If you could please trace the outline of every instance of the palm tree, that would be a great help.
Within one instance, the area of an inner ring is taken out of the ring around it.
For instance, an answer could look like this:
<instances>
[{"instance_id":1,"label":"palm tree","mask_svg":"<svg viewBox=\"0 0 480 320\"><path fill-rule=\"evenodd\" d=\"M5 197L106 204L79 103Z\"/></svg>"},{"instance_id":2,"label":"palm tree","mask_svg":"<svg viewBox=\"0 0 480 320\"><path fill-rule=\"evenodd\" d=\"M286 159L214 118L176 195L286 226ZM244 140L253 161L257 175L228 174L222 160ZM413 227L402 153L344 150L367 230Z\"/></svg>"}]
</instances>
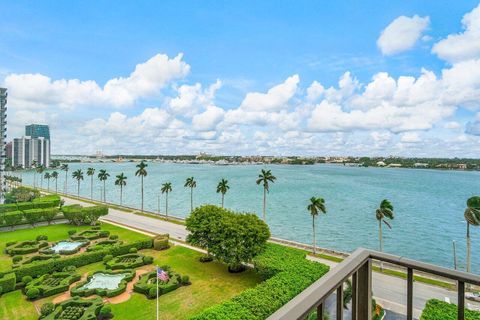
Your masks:
<instances>
[{"instance_id":1,"label":"palm tree","mask_svg":"<svg viewBox=\"0 0 480 320\"><path fill-rule=\"evenodd\" d=\"M382 226L382 222L383 222L391 229L392 229L391 225L384 219L388 219L393 220L394 218L393 206L387 199L383 199L380 204L380 207L376 209L376 219L378 220L379 224L379 249L382 253L383 249L383 245ZM383 270L383 263L381 263L380 266L381 270Z\"/></svg>"},{"instance_id":2,"label":"palm tree","mask_svg":"<svg viewBox=\"0 0 480 320\"><path fill-rule=\"evenodd\" d=\"M77 196L79 199L80 185L80 181L82 181L84 179L83 172L81 169L78 169L72 173L72 177L77 180Z\"/></svg>"},{"instance_id":3,"label":"palm tree","mask_svg":"<svg viewBox=\"0 0 480 320\"><path fill-rule=\"evenodd\" d=\"M168 218L168 193L172 191L172 187L170 182L165 182L167 183L162 184L161 192L166 194L166 215Z\"/></svg>"},{"instance_id":4,"label":"palm tree","mask_svg":"<svg viewBox=\"0 0 480 320\"><path fill-rule=\"evenodd\" d=\"M100 181L103 181L103 201L106 202L106 181L110 175L109 175L105 169L101 169L99 172L98 177Z\"/></svg>"},{"instance_id":5,"label":"palm tree","mask_svg":"<svg viewBox=\"0 0 480 320\"><path fill-rule=\"evenodd\" d=\"M139 169L135 172L135 176L140 176L141 178L141 210L143 213L144 207L144 185L143 187L144 177L148 175L147 174L146 168L148 165L142 159L141 163L136 166Z\"/></svg>"},{"instance_id":6,"label":"palm tree","mask_svg":"<svg viewBox=\"0 0 480 320\"><path fill-rule=\"evenodd\" d=\"M37 161L35 160L33 160L31 164L31 168L35 169L34 172L34 180L33 185L34 183L34 187L36 190L36 175L37 171L36 173Z\"/></svg>"},{"instance_id":7,"label":"palm tree","mask_svg":"<svg viewBox=\"0 0 480 320\"><path fill-rule=\"evenodd\" d=\"M123 187L126 186L126 182L127 178L124 174L123 171L121 174L116 176L116 178L115 185L120 186L120 205L122 205L123 201L122 202L123 191Z\"/></svg>"},{"instance_id":8,"label":"palm tree","mask_svg":"<svg viewBox=\"0 0 480 320\"><path fill-rule=\"evenodd\" d=\"M69 168L68 164L62 164L60 168L63 171L65 171L65 175L64 188L64 193L67 194L67 186L68 172Z\"/></svg>"},{"instance_id":9,"label":"palm tree","mask_svg":"<svg viewBox=\"0 0 480 320\"><path fill-rule=\"evenodd\" d=\"M36 172L40 175L41 179L41 188L43 188L43 177L42 173L44 172L45 168L43 165L38 165L36 168Z\"/></svg>"},{"instance_id":10,"label":"palm tree","mask_svg":"<svg viewBox=\"0 0 480 320\"><path fill-rule=\"evenodd\" d=\"M466 235L467 239L467 264L466 268L467 272L471 272L471 248L470 229L470 225L476 226L480 225L480 196L475 196L467 199L467 207L464 213L465 220L467 221L467 231Z\"/></svg>"},{"instance_id":11,"label":"palm tree","mask_svg":"<svg viewBox=\"0 0 480 320\"><path fill-rule=\"evenodd\" d=\"M47 191L49 191L49 183L51 176L52 175L48 172L46 172L44 176L45 179L47 179Z\"/></svg>"},{"instance_id":12,"label":"palm tree","mask_svg":"<svg viewBox=\"0 0 480 320\"><path fill-rule=\"evenodd\" d=\"M57 193L58 185L57 183L58 179L58 175L59 175L57 171L53 171L51 175L51 176L55 181L55 193Z\"/></svg>"},{"instance_id":13,"label":"palm tree","mask_svg":"<svg viewBox=\"0 0 480 320\"><path fill-rule=\"evenodd\" d=\"M325 200L322 198L311 197L313 198L310 198L310 203L307 207L307 209L310 213L312 217L313 240L313 254L317 253L316 252L316 242L315 221L315 217L320 213L326 214Z\"/></svg>"},{"instance_id":14,"label":"palm tree","mask_svg":"<svg viewBox=\"0 0 480 320\"><path fill-rule=\"evenodd\" d=\"M229 189L228 180L225 180L223 177L219 183L218 182L217 189L216 193L221 193L221 203L222 209L224 206L224 197L227 192Z\"/></svg>"},{"instance_id":15,"label":"palm tree","mask_svg":"<svg viewBox=\"0 0 480 320\"><path fill-rule=\"evenodd\" d=\"M276 179L276 177L272 175L271 170L266 170L262 169L256 181L257 185L263 184L264 191L263 202L263 221L266 221L266 195L269 191L269 182L274 183Z\"/></svg>"},{"instance_id":16,"label":"palm tree","mask_svg":"<svg viewBox=\"0 0 480 320\"><path fill-rule=\"evenodd\" d=\"M191 212L193 212L193 189L197 187L196 182L194 179L194 177L191 177L187 178L185 183L184 186L185 187L189 187L191 190Z\"/></svg>"},{"instance_id":17,"label":"palm tree","mask_svg":"<svg viewBox=\"0 0 480 320\"><path fill-rule=\"evenodd\" d=\"M90 187L91 195L91 201L93 198L93 177L95 173L95 169L90 167L90 168L87 169L87 175L90 176L91 182L90 186L91 188Z\"/></svg>"}]
</instances>

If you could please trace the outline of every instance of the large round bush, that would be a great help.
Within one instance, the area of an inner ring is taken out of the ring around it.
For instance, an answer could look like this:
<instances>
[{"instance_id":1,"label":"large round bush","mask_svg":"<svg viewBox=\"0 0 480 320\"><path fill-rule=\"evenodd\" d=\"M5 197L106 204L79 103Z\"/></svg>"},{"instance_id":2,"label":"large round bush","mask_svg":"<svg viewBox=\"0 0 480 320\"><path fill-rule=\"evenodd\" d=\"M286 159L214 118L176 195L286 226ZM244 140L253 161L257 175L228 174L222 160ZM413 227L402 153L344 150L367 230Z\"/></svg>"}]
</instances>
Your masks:
<instances>
[{"instance_id":1,"label":"large round bush","mask_svg":"<svg viewBox=\"0 0 480 320\"><path fill-rule=\"evenodd\" d=\"M27 298L31 300L35 299L39 297L40 293L39 289L35 287L28 289L26 293Z\"/></svg>"},{"instance_id":2,"label":"large round bush","mask_svg":"<svg viewBox=\"0 0 480 320\"><path fill-rule=\"evenodd\" d=\"M44 317L48 315L53 312L55 308L53 303L49 302L44 304L43 304L41 308L41 315Z\"/></svg>"}]
</instances>

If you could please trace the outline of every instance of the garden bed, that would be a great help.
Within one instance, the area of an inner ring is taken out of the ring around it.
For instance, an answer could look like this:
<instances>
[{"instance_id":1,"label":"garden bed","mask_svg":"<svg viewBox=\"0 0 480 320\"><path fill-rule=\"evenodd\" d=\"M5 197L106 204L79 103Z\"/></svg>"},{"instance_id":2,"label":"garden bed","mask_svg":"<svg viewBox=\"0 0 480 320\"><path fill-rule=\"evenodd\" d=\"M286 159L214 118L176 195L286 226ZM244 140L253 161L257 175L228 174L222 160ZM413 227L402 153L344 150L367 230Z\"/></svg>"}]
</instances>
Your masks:
<instances>
[{"instance_id":1,"label":"garden bed","mask_svg":"<svg viewBox=\"0 0 480 320\"><path fill-rule=\"evenodd\" d=\"M105 238L109 236L110 232L109 231L101 230L96 230L93 229L89 230L85 230L77 232L74 233L69 236L73 240L93 240L101 238Z\"/></svg>"},{"instance_id":2,"label":"garden bed","mask_svg":"<svg viewBox=\"0 0 480 320\"><path fill-rule=\"evenodd\" d=\"M60 254L46 254L42 255L36 255L24 258L20 260L15 261L12 267L14 269L28 265L46 262L49 261L60 258Z\"/></svg>"},{"instance_id":3,"label":"garden bed","mask_svg":"<svg viewBox=\"0 0 480 320\"><path fill-rule=\"evenodd\" d=\"M40 319L47 320L96 320L104 304L101 298L88 299L81 299L76 297L55 305L53 312Z\"/></svg>"},{"instance_id":4,"label":"garden bed","mask_svg":"<svg viewBox=\"0 0 480 320\"><path fill-rule=\"evenodd\" d=\"M90 240L64 240L54 243L50 246L39 251L40 253L45 254L52 254L69 255L74 254L79 252L82 247L86 247L90 244Z\"/></svg>"},{"instance_id":5,"label":"garden bed","mask_svg":"<svg viewBox=\"0 0 480 320\"><path fill-rule=\"evenodd\" d=\"M118 271L107 270L103 271L96 271L88 276L87 280L79 283L73 288L71 290L71 296L80 296L85 297L93 295L96 295L108 297L114 297L126 291L127 285L135 276L135 270L120 270Z\"/></svg>"},{"instance_id":6,"label":"garden bed","mask_svg":"<svg viewBox=\"0 0 480 320\"><path fill-rule=\"evenodd\" d=\"M7 245L4 252L12 256L17 255L24 255L37 252L41 249L47 247L49 242L41 240L42 241L40 241L34 240L30 241L12 242L7 243Z\"/></svg>"},{"instance_id":7,"label":"garden bed","mask_svg":"<svg viewBox=\"0 0 480 320\"><path fill-rule=\"evenodd\" d=\"M113 269L111 270L120 269L131 269L139 267L145 265L153 263L153 257L143 255L135 253L129 253L131 254L122 255L115 257L110 260L105 262L106 269Z\"/></svg>"},{"instance_id":8,"label":"garden bed","mask_svg":"<svg viewBox=\"0 0 480 320\"><path fill-rule=\"evenodd\" d=\"M175 290L183 285L190 285L189 276L183 276L170 270L168 266L165 266L161 268L167 272L169 277L168 281L164 281L158 280L158 294L162 295ZM138 282L134 284L133 288L135 292L143 294L151 299L156 298L157 290L157 271L152 271L141 276Z\"/></svg>"},{"instance_id":9,"label":"garden bed","mask_svg":"<svg viewBox=\"0 0 480 320\"><path fill-rule=\"evenodd\" d=\"M91 245L87 248L87 251L94 251L103 250L109 248L113 246L117 246L122 244L124 242L122 241L117 239L113 240L109 239L110 240L102 240L95 243Z\"/></svg>"},{"instance_id":10,"label":"garden bed","mask_svg":"<svg viewBox=\"0 0 480 320\"><path fill-rule=\"evenodd\" d=\"M81 276L75 273L65 272L55 272L55 273L43 275L38 278L34 279L27 284L24 291L28 298L31 299L43 298L67 291L68 291L70 285L75 282L80 280Z\"/></svg>"}]
</instances>

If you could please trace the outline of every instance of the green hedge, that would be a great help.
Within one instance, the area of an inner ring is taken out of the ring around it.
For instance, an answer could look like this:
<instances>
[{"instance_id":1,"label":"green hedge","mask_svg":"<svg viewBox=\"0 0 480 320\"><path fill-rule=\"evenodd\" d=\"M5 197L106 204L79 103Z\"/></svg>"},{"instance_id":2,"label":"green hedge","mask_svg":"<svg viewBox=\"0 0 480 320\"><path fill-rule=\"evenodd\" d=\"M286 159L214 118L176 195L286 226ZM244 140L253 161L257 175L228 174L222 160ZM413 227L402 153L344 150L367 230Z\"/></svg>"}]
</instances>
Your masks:
<instances>
[{"instance_id":1,"label":"green hedge","mask_svg":"<svg viewBox=\"0 0 480 320\"><path fill-rule=\"evenodd\" d=\"M81 299L77 297L73 298L65 301L55 305L55 309L52 313L41 319L46 320L55 320L59 319L70 320L89 320L96 319L101 309L104 305L103 300L99 297L91 299Z\"/></svg>"},{"instance_id":2,"label":"green hedge","mask_svg":"<svg viewBox=\"0 0 480 320\"><path fill-rule=\"evenodd\" d=\"M70 223L77 225L88 224L92 224L96 222L101 216L107 215L109 210L107 206L97 206L83 207L79 205L69 205L67 206L63 206L61 209L66 219L68 219Z\"/></svg>"},{"instance_id":3,"label":"green hedge","mask_svg":"<svg viewBox=\"0 0 480 320\"><path fill-rule=\"evenodd\" d=\"M75 273L63 272L56 272L51 274L46 274L38 278L33 280L27 284L24 291L27 292L31 289L35 288L39 290L39 295L35 298L42 298L54 295L60 293L68 291L71 284L81 279L81 276Z\"/></svg>"},{"instance_id":4,"label":"green hedge","mask_svg":"<svg viewBox=\"0 0 480 320\"><path fill-rule=\"evenodd\" d=\"M15 273L7 273L9 274L0 275L0 286L1 290L0 294L12 291L14 291L16 287L16 277Z\"/></svg>"},{"instance_id":5,"label":"green hedge","mask_svg":"<svg viewBox=\"0 0 480 320\"><path fill-rule=\"evenodd\" d=\"M258 285L254 288L248 289L237 296L226 302L209 308L192 318L198 320L215 320L232 319L236 320L245 319L265 319L301 292L315 281L328 272L329 267L325 265L307 260L305 252L296 249L269 243L266 248L265 252L254 258L254 263L256 271L266 280Z\"/></svg>"},{"instance_id":6,"label":"green hedge","mask_svg":"<svg viewBox=\"0 0 480 320\"><path fill-rule=\"evenodd\" d=\"M26 276L36 277L57 271L62 271L63 268L70 266L79 267L102 261L104 256L108 255L119 256L117 255L127 254L131 248L137 248L138 250L152 248L152 239L147 239L149 240L138 241L98 251L82 253L74 256L70 256L60 259L56 259L40 262L34 264L24 265L13 270L19 280Z\"/></svg>"},{"instance_id":7,"label":"green hedge","mask_svg":"<svg viewBox=\"0 0 480 320\"><path fill-rule=\"evenodd\" d=\"M12 256L17 255L23 255L31 253L38 252L40 249L48 246L48 242L44 241L37 241L35 240L31 241L26 241L16 242L10 245L7 245L4 252Z\"/></svg>"},{"instance_id":8,"label":"green hedge","mask_svg":"<svg viewBox=\"0 0 480 320\"><path fill-rule=\"evenodd\" d=\"M113 269L111 270L120 269L132 269L137 268L144 265L152 263L154 261L151 259L145 259L148 257L143 255L135 253L130 254L121 255L114 258L110 260L105 262L106 269Z\"/></svg>"},{"instance_id":9,"label":"green hedge","mask_svg":"<svg viewBox=\"0 0 480 320\"><path fill-rule=\"evenodd\" d=\"M156 278L157 271L153 271L140 276L139 280L134 284L133 290L138 293L146 295L150 299L156 298L156 280L151 280ZM158 281L158 289L159 295L165 294L174 290L182 286L182 275L178 274L171 271L167 271L169 277L169 281L167 282ZM153 291L154 295L151 294Z\"/></svg>"},{"instance_id":10,"label":"green hedge","mask_svg":"<svg viewBox=\"0 0 480 320\"><path fill-rule=\"evenodd\" d=\"M427 302L420 318L420 320L457 320L457 306L454 304L447 303L436 299L432 299L427 301ZM480 320L480 312L476 311L465 309L465 320Z\"/></svg>"},{"instance_id":11,"label":"green hedge","mask_svg":"<svg viewBox=\"0 0 480 320\"><path fill-rule=\"evenodd\" d=\"M17 211L18 209L17 204L11 203L13 204L1 204L0 207L0 213L4 213L13 211Z\"/></svg>"},{"instance_id":12,"label":"green hedge","mask_svg":"<svg viewBox=\"0 0 480 320\"><path fill-rule=\"evenodd\" d=\"M58 208L52 207L40 209L24 209L24 211L12 211L0 214L0 227L12 227L17 225L26 224L31 224L33 225L39 222L48 222L57 219L61 219L64 217L59 214Z\"/></svg>"},{"instance_id":13,"label":"green hedge","mask_svg":"<svg viewBox=\"0 0 480 320\"><path fill-rule=\"evenodd\" d=\"M90 274L85 281L80 282L72 288L70 292L72 296L78 296L85 297L90 296L95 294L96 295L108 297L113 297L118 295L126 291L127 286L128 282L132 281L136 274L135 270L120 270L116 271L108 270L103 271L96 271ZM95 274L101 274L99 273L108 275L125 274L125 276L120 282L118 288L113 289L95 288L82 288L91 281Z\"/></svg>"}]
</instances>

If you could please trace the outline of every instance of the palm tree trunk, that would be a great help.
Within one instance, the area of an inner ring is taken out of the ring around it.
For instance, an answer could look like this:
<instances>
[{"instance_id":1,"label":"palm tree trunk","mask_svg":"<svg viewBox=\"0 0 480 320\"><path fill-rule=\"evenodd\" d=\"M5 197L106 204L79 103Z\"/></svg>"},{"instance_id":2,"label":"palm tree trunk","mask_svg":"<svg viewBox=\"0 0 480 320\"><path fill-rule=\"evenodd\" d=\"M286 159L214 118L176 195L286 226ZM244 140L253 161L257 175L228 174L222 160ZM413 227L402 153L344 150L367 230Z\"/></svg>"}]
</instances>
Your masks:
<instances>
[{"instance_id":1,"label":"palm tree trunk","mask_svg":"<svg viewBox=\"0 0 480 320\"><path fill-rule=\"evenodd\" d=\"M141 210L143 213L144 209L144 197L143 182L143 174L141 177Z\"/></svg>"},{"instance_id":2,"label":"palm tree trunk","mask_svg":"<svg viewBox=\"0 0 480 320\"><path fill-rule=\"evenodd\" d=\"M36 173L34 173L34 189L36 189Z\"/></svg>"},{"instance_id":3,"label":"palm tree trunk","mask_svg":"<svg viewBox=\"0 0 480 320\"><path fill-rule=\"evenodd\" d=\"M93 174L91 177L91 200L93 200Z\"/></svg>"},{"instance_id":4,"label":"palm tree trunk","mask_svg":"<svg viewBox=\"0 0 480 320\"><path fill-rule=\"evenodd\" d=\"M103 191L104 194L104 198L103 196L104 200L104 203L106 203L106 180L103 181L104 187L103 189L104 193Z\"/></svg>"},{"instance_id":5,"label":"palm tree trunk","mask_svg":"<svg viewBox=\"0 0 480 320\"><path fill-rule=\"evenodd\" d=\"M67 176L68 171L66 171L65 174L65 179L64 188L65 194L68 194L67 184L68 174Z\"/></svg>"},{"instance_id":6,"label":"palm tree trunk","mask_svg":"<svg viewBox=\"0 0 480 320\"><path fill-rule=\"evenodd\" d=\"M79 198L80 186L80 180L78 180L77 183L77 198Z\"/></svg>"},{"instance_id":7,"label":"palm tree trunk","mask_svg":"<svg viewBox=\"0 0 480 320\"><path fill-rule=\"evenodd\" d=\"M123 187L120 183L120 204L122 207L122 201L123 203L122 199L123 189Z\"/></svg>"},{"instance_id":8,"label":"palm tree trunk","mask_svg":"<svg viewBox=\"0 0 480 320\"><path fill-rule=\"evenodd\" d=\"M168 218L168 191L166 194L166 215Z\"/></svg>"},{"instance_id":9,"label":"palm tree trunk","mask_svg":"<svg viewBox=\"0 0 480 320\"><path fill-rule=\"evenodd\" d=\"M49 191L49 178L47 181L47 191Z\"/></svg>"},{"instance_id":10,"label":"palm tree trunk","mask_svg":"<svg viewBox=\"0 0 480 320\"><path fill-rule=\"evenodd\" d=\"M157 205L157 212L159 216L160 214L160 201L161 193L158 194Z\"/></svg>"},{"instance_id":11,"label":"palm tree trunk","mask_svg":"<svg viewBox=\"0 0 480 320\"><path fill-rule=\"evenodd\" d=\"M264 188L263 204L263 220L265 223L266 219L266 188Z\"/></svg>"},{"instance_id":12,"label":"palm tree trunk","mask_svg":"<svg viewBox=\"0 0 480 320\"><path fill-rule=\"evenodd\" d=\"M222 192L222 200L221 198L222 202L221 200L222 208L224 208L224 195Z\"/></svg>"},{"instance_id":13,"label":"palm tree trunk","mask_svg":"<svg viewBox=\"0 0 480 320\"><path fill-rule=\"evenodd\" d=\"M382 221L380 218L379 223L379 248L380 252L383 252L383 247L382 230ZM383 271L383 262L381 262L380 265L380 270Z\"/></svg>"},{"instance_id":14,"label":"palm tree trunk","mask_svg":"<svg viewBox=\"0 0 480 320\"><path fill-rule=\"evenodd\" d=\"M470 225L467 221L467 262L466 271L469 272L470 272L471 268L471 247L470 230Z\"/></svg>"},{"instance_id":15,"label":"palm tree trunk","mask_svg":"<svg viewBox=\"0 0 480 320\"><path fill-rule=\"evenodd\" d=\"M312 215L312 222L313 238L313 253L315 256L316 252L316 241L315 224L315 216Z\"/></svg>"},{"instance_id":16,"label":"palm tree trunk","mask_svg":"<svg viewBox=\"0 0 480 320\"><path fill-rule=\"evenodd\" d=\"M56 178L55 181L55 193L58 193L58 178Z\"/></svg>"},{"instance_id":17,"label":"palm tree trunk","mask_svg":"<svg viewBox=\"0 0 480 320\"><path fill-rule=\"evenodd\" d=\"M191 187L191 212L193 212L193 187Z\"/></svg>"}]
</instances>

